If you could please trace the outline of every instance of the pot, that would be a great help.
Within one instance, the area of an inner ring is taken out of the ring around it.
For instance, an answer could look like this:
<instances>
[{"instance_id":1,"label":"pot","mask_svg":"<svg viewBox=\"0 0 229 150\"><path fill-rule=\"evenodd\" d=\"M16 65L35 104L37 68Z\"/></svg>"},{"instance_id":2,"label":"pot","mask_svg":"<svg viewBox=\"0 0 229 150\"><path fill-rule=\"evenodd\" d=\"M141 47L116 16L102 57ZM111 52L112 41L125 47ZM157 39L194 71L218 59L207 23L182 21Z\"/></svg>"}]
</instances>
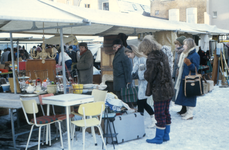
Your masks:
<instances>
[{"instance_id":1,"label":"pot","mask_svg":"<svg viewBox=\"0 0 229 150\"><path fill-rule=\"evenodd\" d=\"M26 92L29 93L33 93L35 91L35 87L30 85L29 83L29 85L26 89Z\"/></svg>"},{"instance_id":2,"label":"pot","mask_svg":"<svg viewBox=\"0 0 229 150\"><path fill-rule=\"evenodd\" d=\"M55 84L50 84L52 85L47 85L47 91L49 94L53 93L51 94L55 94L57 90L57 85Z\"/></svg>"}]
</instances>

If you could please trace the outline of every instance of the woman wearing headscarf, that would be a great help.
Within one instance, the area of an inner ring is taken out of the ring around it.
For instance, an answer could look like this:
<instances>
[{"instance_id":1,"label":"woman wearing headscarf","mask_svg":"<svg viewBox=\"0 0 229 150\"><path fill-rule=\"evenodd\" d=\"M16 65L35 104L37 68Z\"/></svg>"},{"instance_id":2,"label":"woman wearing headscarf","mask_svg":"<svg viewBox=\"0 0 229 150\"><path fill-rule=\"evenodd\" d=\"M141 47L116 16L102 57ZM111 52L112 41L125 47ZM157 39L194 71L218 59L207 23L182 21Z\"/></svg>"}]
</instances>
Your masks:
<instances>
[{"instance_id":1,"label":"woman wearing headscarf","mask_svg":"<svg viewBox=\"0 0 229 150\"><path fill-rule=\"evenodd\" d=\"M174 86L172 82L172 80L168 57L162 50L162 46L150 35L146 35L143 39L139 46L139 51L144 53L147 57L146 66L147 69L144 74L144 78L148 81L146 92L146 96L148 96L152 95L153 97L154 104L155 118L157 122L156 125L156 134L155 138L151 139L147 139L146 142L151 143L158 144L162 144L164 140L165 141L171 140L170 139L169 135L170 131L171 117L169 111L170 101L174 94Z\"/></svg>"},{"instance_id":2,"label":"woman wearing headscarf","mask_svg":"<svg viewBox=\"0 0 229 150\"><path fill-rule=\"evenodd\" d=\"M184 47L183 45L184 50L181 54L179 60L178 66L179 68L179 72L176 83L175 88L176 90L175 101L176 99L175 104L179 105L186 106L187 111L186 113L181 115L182 117L182 119L188 120L193 119L193 110L196 105L196 96L189 97L185 97L184 92L184 81L183 79L188 75L190 71L192 75L196 73L195 70L195 69L199 70L198 69L200 62L200 56L197 54L196 49L195 41L193 39L189 38L188 38L184 40Z\"/></svg>"},{"instance_id":3,"label":"woman wearing headscarf","mask_svg":"<svg viewBox=\"0 0 229 150\"><path fill-rule=\"evenodd\" d=\"M146 69L146 56L142 53L139 52L136 46L132 45L128 45L124 51L127 56L133 60L133 66L132 73L132 77L138 78L138 98L137 102L138 108L138 112L140 112L143 116L144 114L144 109L147 111L150 116L152 120L152 124L147 128L153 128L155 125L154 112L152 108L147 102L148 95L147 97L145 94L146 90L147 82L144 77L144 73Z\"/></svg>"}]
</instances>

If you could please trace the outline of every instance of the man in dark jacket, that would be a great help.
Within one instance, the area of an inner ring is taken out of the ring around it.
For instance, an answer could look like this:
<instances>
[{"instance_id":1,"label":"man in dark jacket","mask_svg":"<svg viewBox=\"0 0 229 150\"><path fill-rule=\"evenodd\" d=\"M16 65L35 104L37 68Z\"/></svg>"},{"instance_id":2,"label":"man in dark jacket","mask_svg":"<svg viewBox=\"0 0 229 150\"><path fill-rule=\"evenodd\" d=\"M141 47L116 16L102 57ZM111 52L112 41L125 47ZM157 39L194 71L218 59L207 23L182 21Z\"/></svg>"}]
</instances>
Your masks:
<instances>
[{"instance_id":1,"label":"man in dark jacket","mask_svg":"<svg viewBox=\"0 0 229 150\"><path fill-rule=\"evenodd\" d=\"M119 39L117 39L113 41L113 50L115 51L115 55L113 61L113 85L114 93L119 97L117 98L121 99L121 88L125 88L127 84L131 84L131 72L132 66L129 59L125 54L124 51L125 47L123 45L121 40Z\"/></svg>"},{"instance_id":2,"label":"man in dark jacket","mask_svg":"<svg viewBox=\"0 0 229 150\"><path fill-rule=\"evenodd\" d=\"M74 50L73 52L73 47L71 46L69 46L69 51L66 53L71 57L72 61L72 65L71 69L73 69L73 67L77 62L77 54Z\"/></svg>"},{"instance_id":3,"label":"man in dark jacket","mask_svg":"<svg viewBox=\"0 0 229 150\"><path fill-rule=\"evenodd\" d=\"M87 43L82 42L82 43L79 44L80 52L80 59L78 63L76 63L76 67L78 71L78 78L79 84L88 84L93 83L93 58L92 54L90 50L88 50Z\"/></svg>"}]
</instances>

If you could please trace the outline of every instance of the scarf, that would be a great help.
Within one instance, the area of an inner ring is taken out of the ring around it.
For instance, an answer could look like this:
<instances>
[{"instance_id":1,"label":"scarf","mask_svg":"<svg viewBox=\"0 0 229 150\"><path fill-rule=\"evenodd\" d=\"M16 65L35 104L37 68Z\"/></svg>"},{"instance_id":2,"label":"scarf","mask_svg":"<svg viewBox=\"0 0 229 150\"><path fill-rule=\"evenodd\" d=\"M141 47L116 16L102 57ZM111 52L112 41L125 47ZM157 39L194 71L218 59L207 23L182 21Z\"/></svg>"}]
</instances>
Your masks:
<instances>
[{"instance_id":1,"label":"scarf","mask_svg":"<svg viewBox=\"0 0 229 150\"><path fill-rule=\"evenodd\" d=\"M88 49L84 50L86 51L80 52L80 56L84 54L87 50Z\"/></svg>"},{"instance_id":2,"label":"scarf","mask_svg":"<svg viewBox=\"0 0 229 150\"><path fill-rule=\"evenodd\" d=\"M179 72L175 86L176 91L175 100L177 99L177 96L179 92L180 87L181 79L183 72L184 59L187 57L190 52L196 48L197 47L194 47L189 50L183 51L180 56L178 64Z\"/></svg>"}]
</instances>

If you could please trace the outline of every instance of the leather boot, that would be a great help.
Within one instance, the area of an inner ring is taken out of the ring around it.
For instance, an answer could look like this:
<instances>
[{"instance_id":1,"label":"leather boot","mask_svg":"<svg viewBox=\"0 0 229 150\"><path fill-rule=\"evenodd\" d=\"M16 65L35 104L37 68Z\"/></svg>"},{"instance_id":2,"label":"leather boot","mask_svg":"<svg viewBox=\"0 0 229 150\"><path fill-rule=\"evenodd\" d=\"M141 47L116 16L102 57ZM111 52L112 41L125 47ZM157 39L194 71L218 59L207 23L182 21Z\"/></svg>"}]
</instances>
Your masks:
<instances>
[{"instance_id":1,"label":"leather boot","mask_svg":"<svg viewBox=\"0 0 229 150\"><path fill-rule=\"evenodd\" d=\"M177 113L181 115L182 114L186 113L187 109L186 110L186 106L182 106L181 110L178 112Z\"/></svg>"},{"instance_id":2,"label":"leather boot","mask_svg":"<svg viewBox=\"0 0 229 150\"><path fill-rule=\"evenodd\" d=\"M182 119L187 120L192 120L193 118L193 113L194 107L187 107L187 112L185 116L183 117L182 118Z\"/></svg>"},{"instance_id":3,"label":"leather boot","mask_svg":"<svg viewBox=\"0 0 229 150\"><path fill-rule=\"evenodd\" d=\"M164 143L165 141L169 141L170 139L169 135L170 131L170 124L167 124L165 130L163 139Z\"/></svg>"},{"instance_id":4,"label":"leather boot","mask_svg":"<svg viewBox=\"0 0 229 150\"><path fill-rule=\"evenodd\" d=\"M149 143L158 144L162 144L163 142L164 132L165 128L156 127L156 134L155 138L151 139L147 139L146 142Z\"/></svg>"}]
</instances>

